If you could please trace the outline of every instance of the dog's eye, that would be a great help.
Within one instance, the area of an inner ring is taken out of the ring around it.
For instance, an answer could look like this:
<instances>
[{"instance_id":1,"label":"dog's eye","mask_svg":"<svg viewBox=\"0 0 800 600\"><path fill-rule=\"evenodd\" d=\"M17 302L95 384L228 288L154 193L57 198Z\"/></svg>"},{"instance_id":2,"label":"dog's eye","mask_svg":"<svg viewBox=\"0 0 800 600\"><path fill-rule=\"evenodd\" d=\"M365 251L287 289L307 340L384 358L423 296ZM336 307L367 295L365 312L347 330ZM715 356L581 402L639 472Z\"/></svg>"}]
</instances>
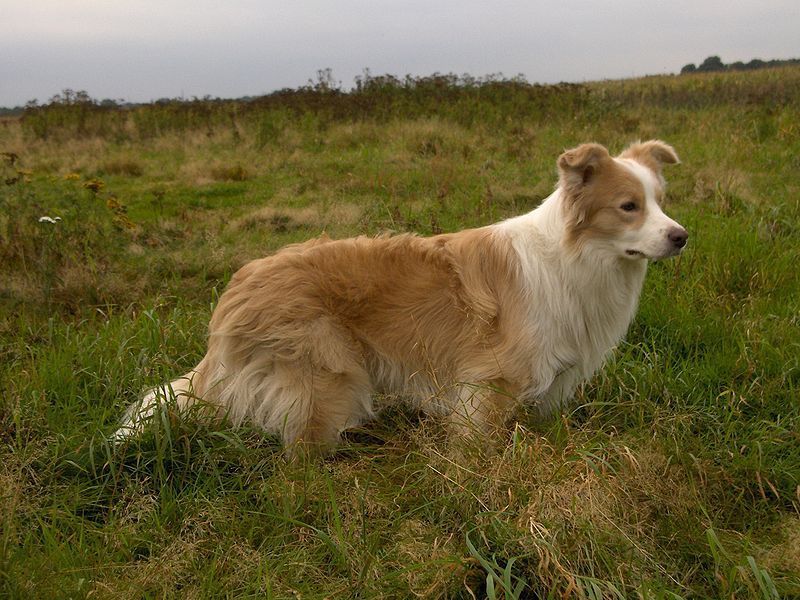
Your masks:
<instances>
[{"instance_id":1,"label":"dog's eye","mask_svg":"<svg viewBox=\"0 0 800 600\"><path fill-rule=\"evenodd\" d=\"M625 203L620 206L621 209L626 212L630 212L635 211L637 207L635 202L631 201Z\"/></svg>"}]
</instances>

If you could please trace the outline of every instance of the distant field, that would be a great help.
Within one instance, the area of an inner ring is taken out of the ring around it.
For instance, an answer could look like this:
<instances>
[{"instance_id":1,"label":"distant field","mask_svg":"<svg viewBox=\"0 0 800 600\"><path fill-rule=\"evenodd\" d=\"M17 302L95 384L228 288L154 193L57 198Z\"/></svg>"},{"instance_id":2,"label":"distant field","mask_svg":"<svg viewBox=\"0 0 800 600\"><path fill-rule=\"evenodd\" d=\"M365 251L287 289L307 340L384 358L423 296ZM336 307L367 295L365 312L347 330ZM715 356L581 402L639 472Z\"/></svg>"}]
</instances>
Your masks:
<instances>
[{"instance_id":1,"label":"distant field","mask_svg":"<svg viewBox=\"0 0 800 600\"><path fill-rule=\"evenodd\" d=\"M408 81L374 78L350 94L317 85L252 101L171 103L120 110L73 102L32 110L20 119L0 119L0 553L0 596L27 598L251 597L284 598L800 598L800 67L741 73L702 74L544 87L510 81L480 82L442 78ZM619 151L632 140L662 138L675 146L684 164L668 168L668 212L690 230L690 245L680 259L651 265L637 318L612 362L577 394L575 411L545 425L525 413L492 451L449 455L440 423L394 405L377 421L349 434L333 458L288 465L275 440L258 432L167 416L142 438L115 449L105 441L125 407L147 387L187 371L203 356L208 316L231 274L246 261L323 232L335 237L399 230L429 234L491 223L533 209L556 184L555 159L564 149L591 140Z\"/></svg>"}]
</instances>

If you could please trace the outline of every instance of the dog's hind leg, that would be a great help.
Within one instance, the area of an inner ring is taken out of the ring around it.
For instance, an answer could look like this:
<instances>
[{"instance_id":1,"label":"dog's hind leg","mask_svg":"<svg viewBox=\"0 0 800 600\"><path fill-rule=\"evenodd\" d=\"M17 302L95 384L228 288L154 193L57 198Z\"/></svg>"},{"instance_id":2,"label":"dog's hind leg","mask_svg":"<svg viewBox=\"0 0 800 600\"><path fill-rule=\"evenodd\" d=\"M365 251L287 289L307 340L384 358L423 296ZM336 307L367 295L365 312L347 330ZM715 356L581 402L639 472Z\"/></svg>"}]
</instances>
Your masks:
<instances>
[{"instance_id":1,"label":"dog's hind leg","mask_svg":"<svg viewBox=\"0 0 800 600\"><path fill-rule=\"evenodd\" d=\"M273 361L271 372L263 378L250 416L256 424L280 434L289 454L328 449L335 446L341 432L372 416L372 382L362 362L361 348L344 329L333 319L321 318L303 325L281 339L292 344L274 345L270 355L282 357Z\"/></svg>"},{"instance_id":2,"label":"dog's hind leg","mask_svg":"<svg viewBox=\"0 0 800 600\"><path fill-rule=\"evenodd\" d=\"M306 404L293 413L302 413L301 418L285 428L282 435L288 455L315 454L331 450L338 443L340 435L344 430L357 425L372 416L371 398L372 386L366 371L356 370L345 373L336 373L325 370L318 370L306 375L303 385L305 397L299 404ZM291 412L285 420L288 426L293 417Z\"/></svg>"}]
</instances>

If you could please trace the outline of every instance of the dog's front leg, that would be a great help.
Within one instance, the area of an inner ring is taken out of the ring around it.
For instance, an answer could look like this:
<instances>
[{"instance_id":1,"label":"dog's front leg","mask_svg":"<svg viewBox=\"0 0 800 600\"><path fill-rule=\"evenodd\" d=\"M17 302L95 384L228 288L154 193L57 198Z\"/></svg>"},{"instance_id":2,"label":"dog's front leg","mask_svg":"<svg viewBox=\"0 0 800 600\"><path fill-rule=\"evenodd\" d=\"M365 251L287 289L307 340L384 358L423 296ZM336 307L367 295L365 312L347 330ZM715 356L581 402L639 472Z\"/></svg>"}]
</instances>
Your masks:
<instances>
[{"instance_id":1,"label":"dog's front leg","mask_svg":"<svg viewBox=\"0 0 800 600\"><path fill-rule=\"evenodd\" d=\"M507 382L499 380L474 384L462 383L456 385L456 396L454 409L450 416L450 429L456 436L463 437L477 436L482 437L495 435L503 429L512 413L517 401Z\"/></svg>"},{"instance_id":2,"label":"dog's front leg","mask_svg":"<svg viewBox=\"0 0 800 600\"><path fill-rule=\"evenodd\" d=\"M577 387L582 379L581 370L576 366L572 366L561 372L557 375L550 386L545 393L540 396L534 401L540 418L545 419L549 419L561 412L567 407Z\"/></svg>"}]
</instances>

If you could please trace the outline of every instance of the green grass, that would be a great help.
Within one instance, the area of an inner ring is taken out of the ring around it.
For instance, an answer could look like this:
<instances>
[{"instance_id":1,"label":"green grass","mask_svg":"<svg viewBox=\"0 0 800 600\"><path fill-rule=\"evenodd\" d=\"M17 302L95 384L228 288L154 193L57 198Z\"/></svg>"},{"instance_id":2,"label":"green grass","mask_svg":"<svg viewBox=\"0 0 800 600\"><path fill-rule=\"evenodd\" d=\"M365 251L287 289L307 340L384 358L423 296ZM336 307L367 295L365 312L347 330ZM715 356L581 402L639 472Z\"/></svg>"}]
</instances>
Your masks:
<instances>
[{"instance_id":1,"label":"green grass","mask_svg":"<svg viewBox=\"0 0 800 600\"><path fill-rule=\"evenodd\" d=\"M71 105L37 109L0 126L0 152L4 152L0 210L0 593L9 597L528 598L800 598L800 181L800 68L667 77L542 88L517 82L389 81L377 78L352 95L318 87L249 102L177 103L118 112ZM575 410L552 423L539 423L525 411L489 452L449 453L441 422L390 405L377 421L349 434L332 458L286 464L274 439L250 428L235 429L165 412L147 434L116 449L105 441L125 407L146 388L186 371L203 356L208 316L231 274L246 261L325 231L334 237L410 230L428 234L485 224L534 208L555 183L555 159L563 149L594 140L618 151L631 140L663 137L677 148L684 164L669 169L668 211L691 231L690 245L680 259L651 265L636 322L608 366L577 394ZM62 218L55 224L37 222L42 215Z\"/></svg>"}]
</instances>

